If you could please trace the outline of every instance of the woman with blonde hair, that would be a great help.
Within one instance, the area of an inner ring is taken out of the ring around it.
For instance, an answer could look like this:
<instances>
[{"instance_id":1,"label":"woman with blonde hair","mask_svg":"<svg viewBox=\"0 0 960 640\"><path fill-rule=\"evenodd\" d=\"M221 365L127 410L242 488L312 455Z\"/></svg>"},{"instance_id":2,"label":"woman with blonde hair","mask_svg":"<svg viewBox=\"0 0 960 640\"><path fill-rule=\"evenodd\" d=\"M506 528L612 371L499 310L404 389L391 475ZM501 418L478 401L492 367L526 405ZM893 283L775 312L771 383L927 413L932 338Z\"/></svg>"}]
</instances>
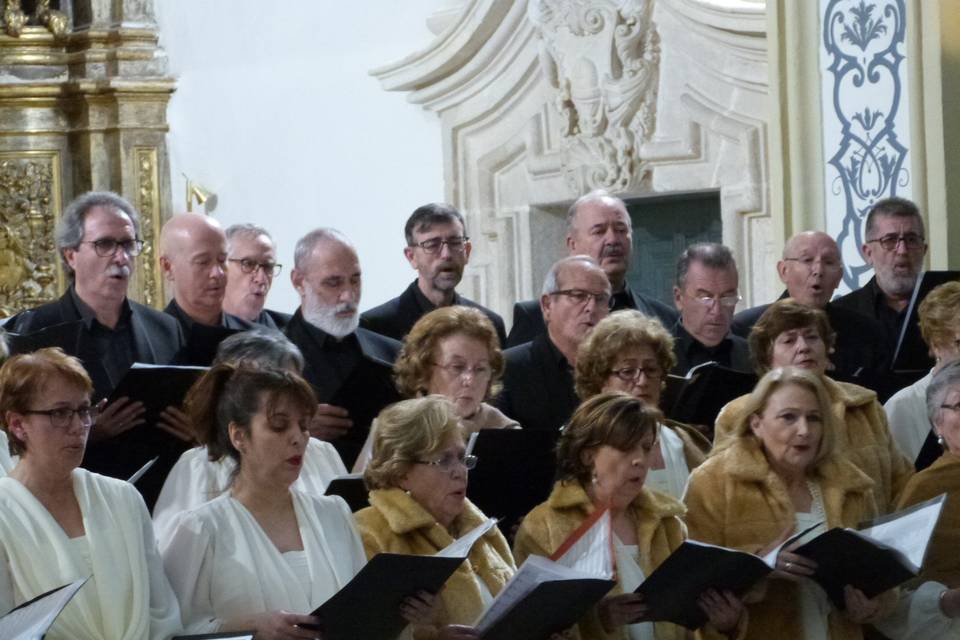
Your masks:
<instances>
[{"instance_id":1,"label":"woman with blonde hair","mask_svg":"<svg viewBox=\"0 0 960 640\"><path fill-rule=\"evenodd\" d=\"M581 399L586 400L603 392L622 391L640 399L648 408L658 409L667 374L676 364L672 336L657 319L648 317L635 310L622 310L613 313L599 322L580 345L574 374L576 390ZM647 486L678 499L682 498L690 471L703 462L711 446L710 442L693 427L664 418L658 425L658 436L646 482Z\"/></svg>"},{"instance_id":2,"label":"woman with blonde hair","mask_svg":"<svg viewBox=\"0 0 960 640\"><path fill-rule=\"evenodd\" d=\"M854 464L834 454L839 428L823 378L814 372L792 367L770 369L761 379L753 392L741 400L738 422L732 424L725 439L717 444L709 459L692 473L685 500L688 509L686 521L692 539L755 553L762 552L784 537L784 532L801 531L819 523L811 536L834 527L853 527L877 514L872 480ZM830 603L821 588L810 580L816 564L793 552L795 545L780 551L763 600L746 605L750 616L747 639L810 640L858 640L863 637L862 625L890 611L896 598L894 591L871 599L849 585L844 589L845 609L837 610Z\"/></svg>"}]
</instances>

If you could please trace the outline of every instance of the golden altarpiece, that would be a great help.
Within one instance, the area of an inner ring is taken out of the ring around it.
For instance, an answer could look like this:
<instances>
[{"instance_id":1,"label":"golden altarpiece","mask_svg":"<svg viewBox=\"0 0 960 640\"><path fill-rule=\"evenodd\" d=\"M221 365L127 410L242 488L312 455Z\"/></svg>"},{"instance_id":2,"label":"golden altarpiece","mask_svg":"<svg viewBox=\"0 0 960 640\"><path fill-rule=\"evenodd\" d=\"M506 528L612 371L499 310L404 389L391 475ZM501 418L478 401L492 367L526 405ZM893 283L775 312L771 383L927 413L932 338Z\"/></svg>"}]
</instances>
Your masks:
<instances>
[{"instance_id":1,"label":"golden altarpiece","mask_svg":"<svg viewBox=\"0 0 960 640\"><path fill-rule=\"evenodd\" d=\"M170 186L166 136L166 109L174 87L159 43L152 0L0 0L0 265L0 317L57 298L67 285L54 246L53 233L63 205L87 190L112 190L131 200L142 215L142 236L147 244L138 261L130 296L143 303L158 306L164 302L155 243L163 220L170 215Z\"/></svg>"}]
</instances>

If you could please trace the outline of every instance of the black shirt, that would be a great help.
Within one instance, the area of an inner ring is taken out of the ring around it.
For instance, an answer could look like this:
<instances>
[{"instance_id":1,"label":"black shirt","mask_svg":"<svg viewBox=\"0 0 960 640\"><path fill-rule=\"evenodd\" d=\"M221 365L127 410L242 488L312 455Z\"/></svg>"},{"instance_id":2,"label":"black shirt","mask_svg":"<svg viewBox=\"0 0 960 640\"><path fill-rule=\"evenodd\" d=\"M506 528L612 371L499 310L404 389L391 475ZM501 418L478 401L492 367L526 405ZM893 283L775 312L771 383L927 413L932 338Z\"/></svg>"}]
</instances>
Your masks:
<instances>
[{"instance_id":1,"label":"black shirt","mask_svg":"<svg viewBox=\"0 0 960 640\"><path fill-rule=\"evenodd\" d=\"M110 388L114 388L136 359L136 349L131 316L132 311L127 298L123 300L117 325L112 329L100 323L96 318L95 312L82 300L75 290L75 286L70 285L69 294L79 316L87 329L94 351L98 355L100 362L108 377Z\"/></svg>"},{"instance_id":2,"label":"black shirt","mask_svg":"<svg viewBox=\"0 0 960 640\"><path fill-rule=\"evenodd\" d=\"M713 361L725 367L741 371L750 372L749 350L746 340L730 333L717 345L713 347L706 346L690 334L682 325L682 321L678 320L674 327L673 333L675 338L674 351L677 358L677 364L671 372L676 375L685 375L691 368L704 363Z\"/></svg>"},{"instance_id":3,"label":"black shirt","mask_svg":"<svg viewBox=\"0 0 960 640\"><path fill-rule=\"evenodd\" d=\"M308 335L314 342L317 349L332 362L343 380L349 379L363 360L363 354L355 333L350 334L339 340L335 338L309 322L305 322L306 331Z\"/></svg>"}]
</instances>

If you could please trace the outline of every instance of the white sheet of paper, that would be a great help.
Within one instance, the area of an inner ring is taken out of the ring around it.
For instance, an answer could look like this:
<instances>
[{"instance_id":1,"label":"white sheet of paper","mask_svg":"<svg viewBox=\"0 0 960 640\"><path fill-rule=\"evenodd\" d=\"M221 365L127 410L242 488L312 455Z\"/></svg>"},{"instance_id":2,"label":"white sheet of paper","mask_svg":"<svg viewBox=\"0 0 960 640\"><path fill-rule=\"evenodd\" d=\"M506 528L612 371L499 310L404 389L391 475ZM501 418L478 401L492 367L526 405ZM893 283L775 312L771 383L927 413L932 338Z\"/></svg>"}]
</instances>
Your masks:
<instances>
[{"instance_id":1,"label":"white sheet of paper","mask_svg":"<svg viewBox=\"0 0 960 640\"><path fill-rule=\"evenodd\" d=\"M465 534L440 551L434 554L439 557L460 558L466 558L474 543L497 524L497 519L490 518Z\"/></svg>"},{"instance_id":2,"label":"white sheet of paper","mask_svg":"<svg viewBox=\"0 0 960 640\"><path fill-rule=\"evenodd\" d=\"M590 575L607 579L612 579L614 572L614 558L612 548L612 518L608 510L560 557L555 561L560 564L583 572Z\"/></svg>"},{"instance_id":3,"label":"white sheet of paper","mask_svg":"<svg viewBox=\"0 0 960 640\"><path fill-rule=\"evenodd\" d=\"M88 581L87 577L64 586L32 603L12 611L0 619L0 638L14 640L40 640L49 629L63 609L70 601L81 587Z\"/></svg>"},{"instance_id":4,"label":"white sheet of paper","mask_svg":"<svg viewBox=\"0 0 960 640\"><path fill-rule=\"evenodd\" d=\"M906 511L902 515L896 514L889 520L860 530L861 533L871 539L898 550L914 565L914 571L918 573L922 565L931 537L938 521L946 498L946 493Z\"/></svg>"}]
</instances>

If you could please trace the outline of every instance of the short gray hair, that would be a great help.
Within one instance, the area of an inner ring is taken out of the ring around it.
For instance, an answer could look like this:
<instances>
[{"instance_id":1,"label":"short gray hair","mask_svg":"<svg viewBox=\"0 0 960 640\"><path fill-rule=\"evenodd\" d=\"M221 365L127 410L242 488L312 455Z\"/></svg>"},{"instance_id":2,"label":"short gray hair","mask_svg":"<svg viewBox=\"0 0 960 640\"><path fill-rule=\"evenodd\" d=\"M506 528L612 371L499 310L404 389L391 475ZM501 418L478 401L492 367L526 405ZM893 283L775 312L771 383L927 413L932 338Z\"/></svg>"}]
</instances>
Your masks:
<instances>
[{"instance_id":1,"label":"short gray hair","mask_svg":"<svg viewBox=\"0 0 960 640\"><path fill-rule=\"evenodd\" d=\"M546 275L541 292L542 295L549 295L555 293L560 290L560 286L558 282L558 275L561 270L567 266L577 263L582 263L596 268L602 270L599 264L590 255L575 255L562 258L554 263L550 268Z\"/></svg>"},{"instance_id":2,"label":"short gray hair","mask_svg":"<svg viewBox=\"0 0 960 640\"><path fill-rule=\"evenodd\" d=\"M932 426L935 425L946 396L950 389L957 385L960 385L960 361L955 361L946 365L935 374L933 376L926 392L926 403L928 418Z\"/></svg>"},{"instance_id":3,"label":"short gray hair","mask_svg":"<svg viewBox=\"0 0 960 640\"><path fill-rule=\"evenodd\" d=\"M678 259L676 271L676 286L683 290L690 265L695 262L699 263L708 268L719 270L737 270L737 265L730 249L723 244L708 242L702 242L691 245L681 253Z\"/></svg>"},{"instance_id":4,"label":"short gray hair","mask_svg":"<svg viewBox=\"0 0 960 640\"><path fill-rule=\"evenodd\" d=\"M318 243L325 241L333 241L338 242L352 248L354 248L352 243L348 240L344 234L338 230L331 228L318 228L309 232L296 243L294 254L294 268L301 271L305 268L305 261Z\"/></svg>"},{"instance_id":5,"label":"short gray hair","mask_svg":"<svg viewBox=\"0 0 960 640\"><path fill-rule=\"evenodd\" d=\"M227 363L236 364L254 364L260 367L284 369L292 366L301 374L305 365L304 357L298 347L279 331L263 327L258 327L250 330L231 335L220 343L213 364Z\"/></svg>"},{"instance_id":6,"label":"short gray hair","mask_svg":"<svg viewBox=\"0 0 960 640\"><path fill-rule=\"evenodd\" d=\"M270 240L271 244L275 244L272 235L264 228L254 224L248 223L241 223L232 225L226 228L225 233L227 244L227 253L230 254L232 250L232 241L234 237L242 237L252 239L262 235L267 237Z\"/></svg>"},{"instance_id":7,"label":"short gray hair","mask_svg":"<svg viewBox=\"0 0 960 640\"><path fill-rule=\"evenodd\" d=\"M620 204L626 212L628 210L625 202L605 189L600 188L591 191L574 201L568 209L566 218L567 222L568 230L573 228L573 222L579 208L586 204L597 201L602 201L606 199L613 200Z\"/></svg>"},{"instance_id":8,"label":"short gray hair","mask_svg":"<svg viewBox=\"0 0 960 640\"><path fill-rule=\"evenodd\" d=\"M85 218L89 210L95 207L102 207L124 213L129 217L134 228L134 232L137 239L142 239L139 215L131 203L116 193L107 191L99 192L90 191L79 196L67 205L62 214L59 222L55 231L55 241L57 250L65 270L69 276L73 278L73 270L67 263L63 253L65 249L77 249L83 240Z\"/></svg>"}]
</instances>

